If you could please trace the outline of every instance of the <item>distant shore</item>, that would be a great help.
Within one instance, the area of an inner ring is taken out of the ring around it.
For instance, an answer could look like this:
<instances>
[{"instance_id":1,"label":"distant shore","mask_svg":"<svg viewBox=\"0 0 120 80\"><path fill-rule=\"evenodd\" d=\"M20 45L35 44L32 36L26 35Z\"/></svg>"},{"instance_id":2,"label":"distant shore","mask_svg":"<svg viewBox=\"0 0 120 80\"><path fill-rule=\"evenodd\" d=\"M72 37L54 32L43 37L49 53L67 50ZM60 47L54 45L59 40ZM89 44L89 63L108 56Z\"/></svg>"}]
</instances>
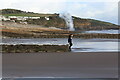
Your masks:
<instances>
[{"instance_id":1,"label":"distant shore","mask_svg":"<svg viewBox=\"0 0 120 80\"><path fill-rule=\"evenodd\" d=\"M11 22L7 22L2 26L0 26L1 30L1 34L0 34L2 37L3 38L68 38L69 33L70 34L73 34L74 36L74 38L86 38L84 39L91 38L105 38L116 39L120 38L119 37L118 38L119 34L113 34L97 33L81 33L85 30L74 31L70 31L54 27L43 27L38 25L28 24L27 25L23 24L15 23Z\"/></svg>"}]
</instances>

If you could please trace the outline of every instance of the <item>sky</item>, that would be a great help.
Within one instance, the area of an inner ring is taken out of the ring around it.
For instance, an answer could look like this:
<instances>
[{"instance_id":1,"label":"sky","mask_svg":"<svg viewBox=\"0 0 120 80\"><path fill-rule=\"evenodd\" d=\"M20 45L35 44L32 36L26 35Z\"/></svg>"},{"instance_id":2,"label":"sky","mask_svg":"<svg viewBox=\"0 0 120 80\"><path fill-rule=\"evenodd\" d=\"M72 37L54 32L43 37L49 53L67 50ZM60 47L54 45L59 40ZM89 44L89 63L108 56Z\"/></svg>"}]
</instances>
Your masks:
<instances>
[{"instance_id":1,"label":"sky","mask_svg":"<svg viewBox=\"0 0 120 80\"><path fill-rule=\"evenodd\" d=\"M72 16L76 16L82 18L88 18L95 19L103 21L110 22L116 24L118 24L118 4L119 0L0 0L0 9L10 8L22 10L27 11L39 13L68 13L72 15Z\"/></svg>"}]
</instances>

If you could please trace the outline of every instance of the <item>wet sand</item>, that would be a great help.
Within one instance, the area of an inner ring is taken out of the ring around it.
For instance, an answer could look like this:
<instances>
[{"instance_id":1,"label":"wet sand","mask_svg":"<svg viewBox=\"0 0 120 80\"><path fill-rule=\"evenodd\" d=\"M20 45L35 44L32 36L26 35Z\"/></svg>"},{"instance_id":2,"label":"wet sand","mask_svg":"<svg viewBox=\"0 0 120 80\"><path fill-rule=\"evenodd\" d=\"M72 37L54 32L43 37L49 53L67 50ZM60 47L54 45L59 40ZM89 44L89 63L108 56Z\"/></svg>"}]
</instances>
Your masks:
<instances>
[{"instance_id":1,"label":"wet sand","mask_svg":"<svg viewBox=\"0 0 120 80\"><path fill-rule=\"evenodd\" d=\"M32 78L36 77L40 78L41 77L54 77L61 78L59 77L74 78L117 78L118 76L118 53L114 52L96 52L98 53L93 52L91 53L85 52L83 53L26 53L16 54L18 53L10 54L2 54L3 70L3 77L16 77L21 78L25 77L28 78L32 77Z\"/></svg>"}]
</instances>

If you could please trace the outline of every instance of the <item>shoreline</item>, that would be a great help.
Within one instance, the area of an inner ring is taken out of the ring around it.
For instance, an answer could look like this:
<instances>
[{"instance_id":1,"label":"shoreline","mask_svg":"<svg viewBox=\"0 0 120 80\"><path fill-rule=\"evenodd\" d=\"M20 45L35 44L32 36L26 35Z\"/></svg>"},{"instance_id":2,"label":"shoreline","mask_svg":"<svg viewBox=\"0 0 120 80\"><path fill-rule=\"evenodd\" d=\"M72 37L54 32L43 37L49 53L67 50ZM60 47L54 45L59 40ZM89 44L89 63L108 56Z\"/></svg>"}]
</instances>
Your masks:
<instances>
[{"instance_id":1,"label":"shoreline","mask_svg":"<svg viewBox=\"0 0 120 80\"><path fill-rule=\"evenodd\" d=\"M3 48L2 52L7 53L7 52L12 53L12 52L17 53L24 52L26 53L39 52L37 53L41 52L98 52L103 51L101 52L106 51L104 52L113 51L111 52L116 51L114 52L118 51L118 39L85 39L73 38L73 44L72 49L73 50L69 51L68 47L67 38L51 38L53 39L47 38L48 39L44 38L45 39L41 38L41 39L39 38L37 39L3 39L3 41L4 42L0 43L1 47L3 47ZM102 45L106 45L104 46L105 48L102 47ZM93 45L95 46L97 47L93 47ZM109 47L109 48L106 47L110 46ZM111 46L116 46L114 47Z\"/></svg>"}]
</instances>

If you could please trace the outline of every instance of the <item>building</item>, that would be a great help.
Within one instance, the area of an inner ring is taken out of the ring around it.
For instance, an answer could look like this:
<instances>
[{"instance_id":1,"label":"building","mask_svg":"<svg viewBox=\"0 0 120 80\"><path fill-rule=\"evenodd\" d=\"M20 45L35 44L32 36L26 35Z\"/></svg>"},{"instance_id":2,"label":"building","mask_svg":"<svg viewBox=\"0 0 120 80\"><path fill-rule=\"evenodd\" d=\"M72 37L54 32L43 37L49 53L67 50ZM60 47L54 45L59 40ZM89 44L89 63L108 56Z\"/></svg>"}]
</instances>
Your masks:
<instances>
[{"instance_id":1,"label":"building","mask_svg":"<svg viewBox=\"0 0 120 80\"><path fill-rule=\"evenodd\" d=\"M5 21L10 20L20 20L24 21L28 19L39 19L41 17L34 17L22 16L0 16L0 20L1 19Z\"/></svg>"}]
</instances>

